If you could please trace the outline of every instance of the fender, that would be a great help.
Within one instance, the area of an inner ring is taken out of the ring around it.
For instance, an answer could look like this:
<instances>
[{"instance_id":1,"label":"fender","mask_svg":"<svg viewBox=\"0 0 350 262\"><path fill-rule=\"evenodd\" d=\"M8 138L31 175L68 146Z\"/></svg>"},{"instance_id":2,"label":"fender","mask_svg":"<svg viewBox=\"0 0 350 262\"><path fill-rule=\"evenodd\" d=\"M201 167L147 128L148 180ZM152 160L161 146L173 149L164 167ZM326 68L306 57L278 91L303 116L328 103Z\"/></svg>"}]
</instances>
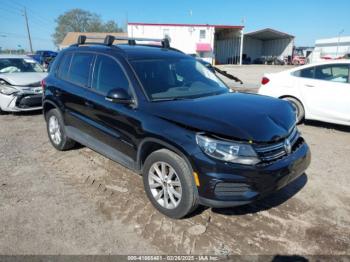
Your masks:
<instances>
[{"instance_id":1,"label":"fender","mask_svg":"<svg viewBox=\"0 0 350 262\"><path fill-rule=\"evenodd\" d=\"M193 164L190 162L188 157L186 153L181 150L177 147L162 140L156 138L150 137L143 139L140 143L138 147L137 154L136 164L139 170L142 171L141 155L142 151L143 145L148 142L153 142L161 145L168 149L173 151L177 154L181 156L186 162L191 170L192 172L193 168Z\"/></svg>"},{"instance_id":2,"label":"fender","mask_svg":"<svg viewBox=\"0 0 350 262\"><path fill-rule=\"evenodd\" d=\"M140 158L142 150L143 145L148 142L152 142L157 143L174 152L183 158L187 164L189 168L191 173L190 175L193 182L193 188L196 195L197 196L199 195L198 190L196 186L195 185L195 180L192 174L194 170L194 166L189 160L186 153L181 151L180 149L175 146L156 138L150 137L151 138L147 138L143 139L139 145L138 149L137 154L136 166L142 175L142 169L143 169Z\"/></svg>"},{"instance_id":3,"label":"fender","mask_svg":"<svg viewBox=\"0 0 350 262\"><path fill-rule=\"evenodd\" d=\"M45 101L44 99L43 102L43 113L45 116L45 105L49 104L60 110L62 112L64 111L63 108L62 104L60 107L60 103L56 101L53 100L55 99L50 99L50 97L46 97Z\"/></svg>"}]
</instances>

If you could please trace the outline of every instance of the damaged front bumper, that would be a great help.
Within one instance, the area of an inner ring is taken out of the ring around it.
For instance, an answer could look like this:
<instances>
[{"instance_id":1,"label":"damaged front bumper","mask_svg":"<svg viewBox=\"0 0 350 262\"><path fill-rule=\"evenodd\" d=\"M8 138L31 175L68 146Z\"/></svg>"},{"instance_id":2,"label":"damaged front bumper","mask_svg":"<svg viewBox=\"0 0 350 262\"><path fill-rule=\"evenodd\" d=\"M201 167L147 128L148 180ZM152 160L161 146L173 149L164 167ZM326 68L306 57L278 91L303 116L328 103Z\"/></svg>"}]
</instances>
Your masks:
<instances>
[{"instance_id":1,"label":"damaged front bumper","mask_svg":"<svg viewBox=\"0 0 350 262\"><path fill-rule=\"evenodd\" d=\"M23 90L16 92L12 94L4 94L0 93L0 108L2 111L13 112L28 111L41 110L42 108L42 88L41 90L39 86L38 88L32 88L29 90Z\"/></svg>"}]
</instances>

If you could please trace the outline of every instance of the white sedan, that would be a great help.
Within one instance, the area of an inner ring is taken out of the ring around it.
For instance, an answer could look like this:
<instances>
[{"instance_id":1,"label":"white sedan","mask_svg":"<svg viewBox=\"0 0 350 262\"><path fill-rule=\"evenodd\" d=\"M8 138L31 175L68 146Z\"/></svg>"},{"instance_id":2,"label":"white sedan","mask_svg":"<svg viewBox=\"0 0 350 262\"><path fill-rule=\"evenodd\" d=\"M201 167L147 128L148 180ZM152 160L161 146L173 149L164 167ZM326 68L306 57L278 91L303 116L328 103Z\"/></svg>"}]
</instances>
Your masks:
<instances>
[{"instance_id":1,"label":"white sedan","mask_svg":"<svg viewBox=\"0 0 350 262\"><path fill-rule=\"evenodd\" d=\"M42 109L42 89L40 81L45 78L47 74L41 65L40 65L30 57L22 55L0 55L0 115L3 111L12 112L38 110Z\"/></svg>"},{"instance_id":2,"label":"white sedan","mask_svg":"<svg viewBox=\"0 0 350 262\"><path fill-rule=\"evenodd\" d=\"M270 96L286 100L292 103L297 113L297 120L299 123L304 119L317 120L332 123L350 126L350 60L335 60L320 63L310 64L298 67L285 71L277 73L265 74L261 81L261 86L259 90L259 94Z\"/></svg>"}]
</instances>

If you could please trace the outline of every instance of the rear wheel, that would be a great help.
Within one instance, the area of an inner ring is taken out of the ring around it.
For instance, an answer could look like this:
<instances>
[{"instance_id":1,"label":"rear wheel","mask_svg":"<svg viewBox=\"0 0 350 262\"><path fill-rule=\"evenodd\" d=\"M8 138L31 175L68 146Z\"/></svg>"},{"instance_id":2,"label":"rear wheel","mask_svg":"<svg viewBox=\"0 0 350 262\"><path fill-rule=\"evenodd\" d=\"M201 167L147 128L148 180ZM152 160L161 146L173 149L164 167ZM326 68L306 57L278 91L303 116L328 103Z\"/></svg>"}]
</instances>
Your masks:
<instances>
[{"instance_id":1,"label":"rear wheel","mask_svg":"<svg viewBox=\"0 0 350 262\"><path fill-rule=\"evenodd\" d=\"M75 146L75 141L67 137L65 133L64 124L61 113L58 109L51 109L50 111L46 113L47 132L51 143L56 149L62 151L70 149Z\"/></svg>"},{"instance_id":2,"label":"rear wheel","mask_svg":"<svg viewBox=\"0 0 350 262\"><path fill-rule=\"evenodd\" d=\"M297 124L301 124L304 119L305 115L305 111L303 106L301 102L298 100L294 98L290 97L286 97L281 99L290 102L294 109L295 109L297 120Z\"/></svg>"},{"instance_id":3,"label":"rear wheel","mask_svg":"<svg viewBox=\"0 0 350 262\"><path fill-rule=\"evenodd\" d=\"M146 160L143 170L143 180L146 193L149 199L157 210L169 217L178 219L185 216L194 210L197 206L197 201L198 197L197 190L192 177L192 172L185 160L175 153L166 149L162 149L152 153Z\"/></svg>"}]
</instances>

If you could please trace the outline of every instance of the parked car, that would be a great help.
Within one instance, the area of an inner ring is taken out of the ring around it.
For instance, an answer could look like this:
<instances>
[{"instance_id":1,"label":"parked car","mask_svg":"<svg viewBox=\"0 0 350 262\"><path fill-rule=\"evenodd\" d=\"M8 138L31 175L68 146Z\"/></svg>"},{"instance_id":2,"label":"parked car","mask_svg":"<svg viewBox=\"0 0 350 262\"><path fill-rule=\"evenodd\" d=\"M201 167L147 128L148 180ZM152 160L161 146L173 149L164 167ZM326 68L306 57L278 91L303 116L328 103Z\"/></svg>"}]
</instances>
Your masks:
<instances>
[{"instance_id":1,"label":"parked car","mask_svg":"<svg viewBox=\"0 0 350 262\"><path fill-rule=\"evenodd\" d=\"M263 56L260 57L253 60L253 64L267 64L267 58Z\"/></svg>"},{"instance_id":2,"label":"parked car","mask_svg":"<svg viewBox=\"0 0 350 262\"><path fill-rule=\"evenodd\" d=\"M47 50L39 50L32 56L34 60L35 60L39 63L46 68L49 66L49 65L57 55L58 53L53 51Z\"/></svg>"},{"instance_id":3,"label":"parked car","mask_svg":"<svg viewBox=\"0 0 350 262\"><path fill-rule=\"evenodd\" d=\"M349 72L350 60L337 60L306 65L288 70L279 73L265 74L262 80L262 84L259 90L259 94L271 96L289 101L294 107L297 113L297 121L300 123L304 119L309 119L344 125L350 125L350 89Z\"/></svg>"},{"instance_id":4,"label":"parked car","mask_svg":"<svg viewBox=\"0 0 350 262\"><path fill-rule=\"evenodd\" d=\"M297 129L295 123L295 112L289 103L281 100L249 94L234 93L214 74L194 58L170 47L166 39L160 40L163 46L153 46L136 44L136 39L128 39L129 44L111 45L116 38L108 35L104 45L95 46L86 42L86 37L80 36L78 43L62 51L55 60L48 76L43 82L44 92L43 100L48 136L53 146L59 150L69 150L77 141L142 175L146 194L154 206L162 213L173 218L184 217L196 208L198 204L215 207L228 207L247 204L283 187L303 173L310 163L310 152L307 144Z\"/></svg>"},{"instance_id":5,"label":"parked car","mask_svg":"<svg viewBox=\"0 0 350 262\"><path fill-rule=\"evenodd\" d=\"M46 75L44 68L31 58L23 55L0 55L0 113L4 111L12 112L36 110L42 109L42 87L40 82Z\"/></svg>"}]
</instances>

